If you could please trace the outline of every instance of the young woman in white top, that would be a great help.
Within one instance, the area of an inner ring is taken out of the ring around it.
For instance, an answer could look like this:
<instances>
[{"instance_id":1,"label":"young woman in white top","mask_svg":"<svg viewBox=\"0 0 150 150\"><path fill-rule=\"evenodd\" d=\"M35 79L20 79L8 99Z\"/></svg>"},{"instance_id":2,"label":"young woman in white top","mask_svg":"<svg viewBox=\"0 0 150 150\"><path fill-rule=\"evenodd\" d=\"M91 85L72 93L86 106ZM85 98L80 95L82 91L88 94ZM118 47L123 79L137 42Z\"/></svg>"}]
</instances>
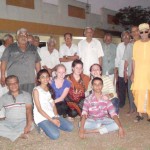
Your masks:
<instances>
[{"instance_id":1,"label":"young woman in white top","mask_svg":"<svg viewBox=\"0 0 150 150\"><path fill-rule=\"evenodd\" d=\"M66 131L70 131L69 132L73 130L73 126L72 123L58 115L56 107L53 98L54 100L54 93L50 85L49 84L50 76L47 70L45 69L43 69L39 71L37 75L38 86L34 88L33 92L34 110L34 120L38 127L39 126L44 131L49 138L54 140L58 138L59 138L60 133L59 129Z\"/></svg>"}]
</instances>

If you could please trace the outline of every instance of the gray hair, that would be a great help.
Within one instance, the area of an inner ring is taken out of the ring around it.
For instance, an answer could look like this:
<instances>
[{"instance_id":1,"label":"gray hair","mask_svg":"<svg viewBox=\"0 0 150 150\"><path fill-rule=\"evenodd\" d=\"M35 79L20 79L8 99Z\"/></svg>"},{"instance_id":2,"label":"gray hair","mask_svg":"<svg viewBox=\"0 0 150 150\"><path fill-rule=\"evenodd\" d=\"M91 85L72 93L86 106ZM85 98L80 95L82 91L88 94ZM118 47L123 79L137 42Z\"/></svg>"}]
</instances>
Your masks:
<instances>
[{"instance_id":1,"label":"gray hair","mask_svg":"<svg viewBox=\"0 0 150 150\"><path fill-rule=\"evenodd\" d=\"M56 46L56 40L53 38L49 38L49 41L48 39L47 44L49 44L54 43Z\"/></svg>"},{"instance_id":2,"label":"gray hair","mask_svg":"<svg viewBox=\"0 0 150 150\"><path fill-rule=\"evenodd\" d=\"M27 32L28 34L27 29L23 28L19 28L21 29L17 30L17 37L20 33Z\"/></svg>"},{"instance_id":3,"label":"gray hair","mask_svg":"<svg viewBox=\"0 0 150 150\"><path fill-rule=\"evenodd\" d=\"M94 28L90 27L86 27L84 30L84 36L85 34L88 29L91 29L94 33Z\"/></svg>"},{"instance_id":4,"label":"gray hair","mask_svg":"<svg viewBox=\"0 0 150 150\"><path fill-rule=\"evenodd\" d=\"M126 33L130 35L130 31L128 30L126 30L121 33L121 37L122 39L125 33Z\"/></svg>"},{"instance_id":5,"label":"gray hair","mask_svg":"<svg viewBox=\"0 0 150 150\"><path fill-rule=\"evenodd\" d=\"M12 38L14 37L10 34L5 34L3 38L3 40L4 42L10 38L14 39Z\"/></svg>"}]
</instances>

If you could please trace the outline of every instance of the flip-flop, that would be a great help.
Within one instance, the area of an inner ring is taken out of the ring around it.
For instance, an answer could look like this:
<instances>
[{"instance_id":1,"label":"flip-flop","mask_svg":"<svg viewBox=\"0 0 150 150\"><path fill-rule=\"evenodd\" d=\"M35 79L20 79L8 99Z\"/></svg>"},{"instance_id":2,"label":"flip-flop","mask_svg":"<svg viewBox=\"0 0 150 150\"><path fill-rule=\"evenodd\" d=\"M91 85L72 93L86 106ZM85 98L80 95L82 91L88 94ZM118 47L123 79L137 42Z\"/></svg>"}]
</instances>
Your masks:
<instances>
[{"instance_id":1,"label":"flip-flop","mask_svg":"<svg viewBox=\"0 0 150 150\"><path fill-rule=\"evenodd\" d=\"M136 119L133 121L137 123L138 122L141 120L145 119L144 118L143 116L136 116Z\"/></svg>"}]
</instances>

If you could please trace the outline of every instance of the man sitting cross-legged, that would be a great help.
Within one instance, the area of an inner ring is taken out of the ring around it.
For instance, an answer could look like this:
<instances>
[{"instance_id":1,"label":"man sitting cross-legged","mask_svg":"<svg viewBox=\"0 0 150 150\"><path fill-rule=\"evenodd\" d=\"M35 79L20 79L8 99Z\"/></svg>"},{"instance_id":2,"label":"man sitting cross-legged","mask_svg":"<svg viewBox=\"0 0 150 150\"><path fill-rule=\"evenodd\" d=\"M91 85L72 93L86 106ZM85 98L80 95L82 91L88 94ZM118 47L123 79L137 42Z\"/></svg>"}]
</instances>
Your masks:
<instances>
[{"instance_id":1,"label":"man sitting cross-legged","mask_svg":"<svg viewBox=\"0 0 150 150\"><path fill-rule=\"evenodd\" d=\"M32 112L32 103L31 96L29 93L22 91L19 90L19 82L18 77L14 76L15 75L11 75L6 78L6 84L8 88L9 92L3 95L0 99L0 111L3 106L5 109L6 117L4 120L0 120L0 136L8 138L12 141L14 141L19 137L27 138L28 137L27 134L28 133L30 132L33 126Z\"/></svg>"},{"instance_id":2,"label":"man sitting cross-legged","mask_svg":"<svg viewBox=\"0 0 150 150\"><path fill-rule=\"evenodd\" d=\"M101 78L97 77L95 77L92 81L92 83L93 93L90 95L85 99L82 112L82 116L80 124L79 135L82 139L83 138L85 137L85 133L94 133L98 132L101 134L103 134L118 130L119 130L119 136L122 137L124 136L124 131L118 117L112 104L109 100L107 96L102 94L103 82Z\"/></svg>"}]
</instances>

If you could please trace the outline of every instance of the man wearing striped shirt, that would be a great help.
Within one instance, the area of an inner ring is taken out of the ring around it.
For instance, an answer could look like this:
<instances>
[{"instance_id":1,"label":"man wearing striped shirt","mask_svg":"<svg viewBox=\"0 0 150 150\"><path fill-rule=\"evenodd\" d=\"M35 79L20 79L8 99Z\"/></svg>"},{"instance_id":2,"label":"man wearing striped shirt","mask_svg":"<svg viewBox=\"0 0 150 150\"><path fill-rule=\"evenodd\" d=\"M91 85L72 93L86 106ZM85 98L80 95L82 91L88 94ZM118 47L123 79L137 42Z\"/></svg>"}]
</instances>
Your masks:
<instances>
[{"instance_id":1,"label":"man wearing striped shirt","mask_svg":"<svg viewBox=\"0 0 150 150\"><path fill-rule=\"evenodd\" d=\"M117 114L119 114L119 100L115 91L115 88L114 88L112 79L108 76L104 75L102 75L102 67L98 64L94 64L90 67L90 71L91 77L92 79L96 77L98 77L102 79L103 80L103 84L102 93L106 95L107 95L107 96L112 103L114 107ZM86 93L86 96L90 94L88 93L92 93L92 89L91 80L88 86L88 89Z\"/></svg>"},{"instance_id":2,"label":"man wearing striped shirt","mask_svg":"<svg viewBox=\"0 0 150 150\"><path fill-rule=\"evenodd\" d=\"M11 75L6 78L6 84L9 90L9 92L3 95L0 99L0 111L3 106L5 109L5 114L6 118L4 120L0 120L0 136L5 137L11 140L11 141L15 141L18 137L27 138L27 133L29 133L33 127L32 110L32 100L30 94L26 92L22 91L19 90L19 82L18 77L14 76L15 75Z\"/></svg>"},{"instance_id":3,"label":"man wearing striped shirt","mask_svg":"<svg viewBox=\"0 0 150 150\"><path fill-rule=\"evenodd\" d=\"M107 96L102 94L103 82L101 78L95 77L92 81L93 93L86 98L84 102L82 113L82 117L80 125L79 134L80 137L83 138L85 137L85 133L94 133L98 132L101 134L103 134L118 130L119 132L119 136L122 137L124 136L124 131L118 117L112 104L109 100Z\"/></svg>"}]
</instances>

